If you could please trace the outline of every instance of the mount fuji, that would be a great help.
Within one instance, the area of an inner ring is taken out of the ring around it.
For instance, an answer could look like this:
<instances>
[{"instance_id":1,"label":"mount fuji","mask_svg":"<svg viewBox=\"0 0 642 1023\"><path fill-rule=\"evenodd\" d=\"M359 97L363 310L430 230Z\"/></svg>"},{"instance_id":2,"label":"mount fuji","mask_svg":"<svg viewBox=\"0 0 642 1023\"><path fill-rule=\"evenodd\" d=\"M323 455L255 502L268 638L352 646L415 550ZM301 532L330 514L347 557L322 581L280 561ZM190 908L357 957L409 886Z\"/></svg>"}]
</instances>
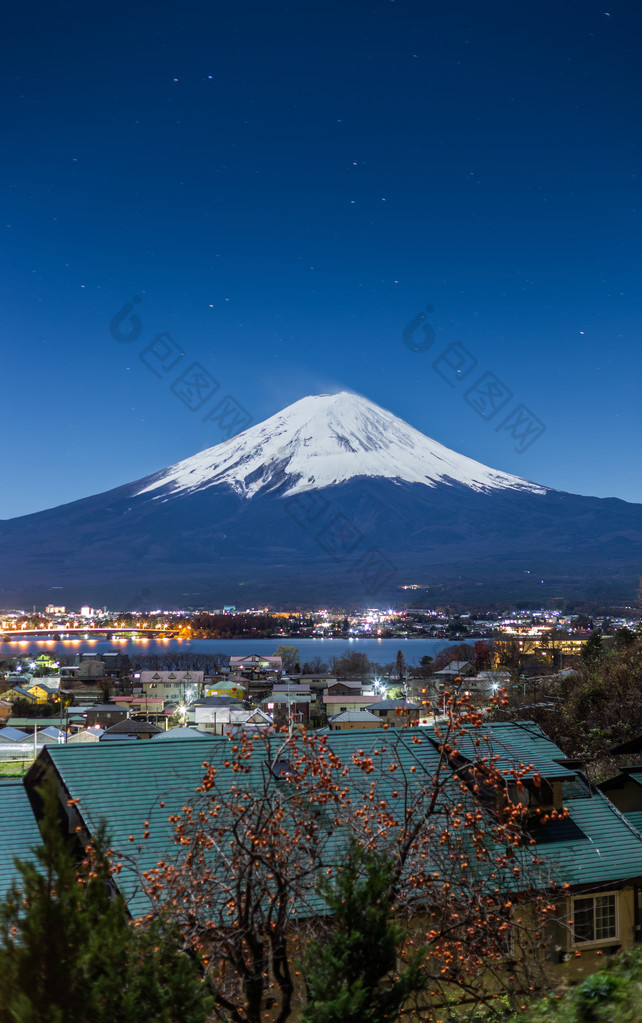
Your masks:
<instances>
[{"instance_id":1,"label":"mount fuji","mask_svg":"<svg viewBox=\"0 0 642 1023\"><path fill-rule=\"evenodd\" d=\"M131 484L54 509L0 522L0 606L79 602L124 607L253 606L266 603L279 606L368 605L408 602L539 600L573 597L630 600L642 571L642 505L567 494L491 468L447 448L361 396L344 393L306 397L237 436Z\"/></svg>"}]
</instances>

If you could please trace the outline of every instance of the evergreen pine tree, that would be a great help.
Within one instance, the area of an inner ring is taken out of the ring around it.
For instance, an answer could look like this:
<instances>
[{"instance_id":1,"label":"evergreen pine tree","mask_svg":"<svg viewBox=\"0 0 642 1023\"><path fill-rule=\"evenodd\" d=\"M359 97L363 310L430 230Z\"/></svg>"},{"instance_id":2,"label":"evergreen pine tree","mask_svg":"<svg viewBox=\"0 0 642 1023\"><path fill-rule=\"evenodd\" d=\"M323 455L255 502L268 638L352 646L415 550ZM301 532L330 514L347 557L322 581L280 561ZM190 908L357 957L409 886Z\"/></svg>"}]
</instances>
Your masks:
<instances>
[{"instance_id":1,"label":"evergreen pine tree","mask_svg":"<svg viewBox=\"0 0 642 1023\"><path fill-rule=\"evenodd\" d=\"M396 922L393 911L394 883L390 861L379 853L367 851L355 842L349 847L346 862L332 883L322 882L319 888L332 919L329 937L312 942L305 957L304 969L308 991L308 1001L302 1017L304 1023L388 1023L397 1018L404 1002L414 993L421 991L425 986L424 953L416 950L402 966L399 956L405 937L404 929Z\"/></svg>"},{"instance_id":2,"label":"evergreen pine tree","mask_svg":"<svg viewBox=\"0 0 642 1023\"><path fill-rule=\"evenodd\" d=\"M60 831L56 794L52 785L43 790L44 816L41 828L42 844L33 850L34 859L16 862L21 879L12 885L0 910L0 1023L202 1023L207 1017L205 986L197 976L194 963L180 952L179 936L170 923L159 918L140 928L131 924L123 897L114 891L104 833L100 833L77 869L72 848Z\"/></svg>"},{"instance_id":3,"label":"evergreen pine tree","mask_svg":"<svg viewBox=\"0 0 642 1023\"><path fill-rule=\"evenodd\" d=\"M587 641L583 645L581 651L581 661L590 667L595 666L602 659L604 652L601 634L594 630Z\"/></svg>"}]
</instances>

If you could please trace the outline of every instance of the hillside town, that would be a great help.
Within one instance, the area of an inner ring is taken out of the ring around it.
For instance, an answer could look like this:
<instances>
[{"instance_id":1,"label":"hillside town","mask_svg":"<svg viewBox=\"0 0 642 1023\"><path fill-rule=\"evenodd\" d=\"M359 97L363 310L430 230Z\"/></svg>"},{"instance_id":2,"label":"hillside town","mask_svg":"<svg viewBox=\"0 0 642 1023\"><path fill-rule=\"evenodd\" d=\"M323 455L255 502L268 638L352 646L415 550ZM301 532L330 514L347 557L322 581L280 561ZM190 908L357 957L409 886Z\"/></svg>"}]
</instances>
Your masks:
<instances>
[{"instance_id":1,"label":"hillside town","mask_svg":"<svg viewBox=\"0 0 642 1023\"><path fill-rule=\"evenodd\" d=\"M86 605L76 608L50 604L43 609L0 611L0 640L32 636L59 640L69 636L120 638L154 635L158 638L328 638L347 637L479 639L509 637L535 639L542 636L583 638L594 627L606 634L620 627L634 627L640 619L640 609L634 605L606 605L587 601L561 607L506 608L493 610L487 608L419 607L353 609L277 610L268 606L257 608L238 608L232 605L217 609L149 610L138 607L116 610L96 609Z\"/></svg>"},{"instance_id":2,"label":"hillside town","mask_svg":"<svg viewBox=\"0 0 642 1023\"><path fill-rule=\"evenodd\" d=\"M378 666L350 645L331 665L303 662L297 646L277 642L273 654L181 655L193 662L182 667L162 666L160 655L82 651L63 659L48 653L3 656L0 683L0 809L14 824L0 843L0 896L20 877L14 857L24 857L38 841L46 791L56 800L58 825L84 849L91 850L101 818L110 834L110 879L133 920L147 919L166 905L203 904L203 912L171 909L186 940L215 949L226 932L225 914L240 912L243 903L218 904L231 872L244 870L248 834L269 852L270 872L256 891L244 880L245 899L278 900L278 884L286 885L288 908L281 936L285 956L296 957L293 934L299 926L315 934L315 916L307 906L321 872L332 870L334 848L378 831L422 882L422 898L409 918L408 941L427 943L431 963L439 967L429 1000L441 1005L468 988L450 962L460 944L437 929L427 933L421 914L466 920L485 937L467 952L478 999L491 963L495 983L510 996L588 977L607 958L635 947L642 924L642 799L640 795L642 722L630 717L626 742L609 741L605 730L595 742L602 760L572 750L560 727L553 735L541 723L562 721L575 686L595 682L598 665L640 665L640 634L618 620L609 637L592 622L586 633L543 642L542 630L516 615L517 632L495 639L453 643L409 666L400 647L393 663ZM266 972L258 997L264 1019L277 1020L290 1000L304 997L281 982L275 961ZM205 970L214 991L234 1004L245 1004L241 966L225 983ZM207 865L180 852L188 836L208 848ZM289 819L274 832L270 822L283 797L286 788ZM496 917L497 892L512 913ZM407 814L418 817L416 837L409 832ZM477 849L477 868L471 872L469 843ZM212 855L224 837L228 854ZM226 813L213 832L207 820ZM287 849L290 840L301 844L294 856ZM511 920L510 945L501 937ZM513 845L531 852L514 857Z\"/></svg>"},{"instance_id":3,"label":"hillside town","mask_svg":"<svg viewBox=\"0 0 642 1023\"><path fill-rule=\"evenodd\" d=\"M0 722L0 758L12 757L50 742L108 741L187 727L206 734L291 728L340 730L433 723L443 711L444 692L465 692L481 708L499 688L507 688L513 701L532 702L548 689L548 702L554 701L552 682L575 672L585 647L598 639L608 644L633 635L640 619L636 608L622 608L609 615L564 612L559 609L511 610L499 613L374 609L363 612L269 612L267 608L241 611L231 607L218 612L112 613L85 607L76 612L50 604L43 614L4 611L0 624ZM188 648L192 637L264 638L271 633L276 640L394 638L451 639L434 657L424 654L416 664L406 662L402 643L393 662L384 665L370 660L356 645L325 661L317 655L306 662L294 643L276 642L273 654L198 654ZM72 635L81 648L77 653L20 655L15 635L30 636L36 632L63 645ZM187 649L145 656L145 635L168 640L170 633L187 642ZM113 640L113 648L99 652L82 648L82 638L95 640L97 632ZM139 640L130 655L121 643Z\"/></svg>"}]
</instances>

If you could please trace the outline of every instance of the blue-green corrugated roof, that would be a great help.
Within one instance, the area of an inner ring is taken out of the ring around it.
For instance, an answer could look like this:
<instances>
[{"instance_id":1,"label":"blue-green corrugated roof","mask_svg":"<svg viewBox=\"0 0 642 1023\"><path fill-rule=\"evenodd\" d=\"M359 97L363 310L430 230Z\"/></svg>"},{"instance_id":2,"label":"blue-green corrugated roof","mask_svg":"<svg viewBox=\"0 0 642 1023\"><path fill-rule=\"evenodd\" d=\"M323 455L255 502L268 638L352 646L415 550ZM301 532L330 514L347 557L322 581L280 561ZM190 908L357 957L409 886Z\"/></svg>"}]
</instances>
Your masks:
<instances>
[{"instance_id":1,"label":"blue-green corrugated roof","mask_svg":"<svg viewBox=\"0 0 642 1023\"><path fill-rule=\"evenodd\" d=\"M214 736L185 742L127 741L111 744L52 746L42 753L32 772L50 759L71 798L80 800L79 811L91 831L105 818L116 850L138 857L142 870L154 865L161 859L170 860L181 853L173 840L174 826L167 818L192 802L203 775L203 761L215 763L220 786L238 784L239 779L225 763L231 744L226 736ZM590 793L589 786L569 785L569 820L550 823L539 830L537 851L554 880L575 885L614 883L642 875L642 837L601 793ZM351 786L366 791L373 777L377 779L377 796L392 805L406 782L415 794L431 779L441 757L427 730L375 729L331 732L325 737L329 747L349 769ZM562 752L536 727L504 723L481 728L480 734L488 734L503 764L530 763L545 776L548 763L556 775L574 779L575 773L556 764L553 758ZM134 914L146 911L146 903L133 871L124 870L119 882ZM257 753L248 764L250 771L244 778L250 792L267 768L267 756L257 744ZM362 755L371 757L379 770L370 776L352 763ZM460 783L452 778L452 798L461 801ZM271 738L273 754L283 745L283 735ZM142 841L145 820L149 822L150 839ZM400 765L396 771L387 770L392 759ZM443 798L450 799L447 784ZM471 743L471 756L478 749Z\"/></svg>"},{"instance_id":2,"label":"blue-green corrugated roof","mask_svg":"<svg viewBox=\"0 0 642 1023\"><path fill-rule=\"evenodd\" d=\"M4 897L12 882L18 879L19 875L14 863L14 857L25 859L32 859L31 848L40 844L40 833L22 780L0 781L0 816L2 823L0 830L0 899Z\"/></svg>"},{"instance_id":3,"label":"blue-green corrugated roof","mask_svg":"<svg viewBox=\"0 0 642 1023\"><path fill-rule=\"evenodd\" d=\"M176 826L168 821L169 815L180 811L187 801L195 799L195 792L204 775L203 761L219 758L215 750L221 747L221 738L228 749L228 741L223 736L188 741L123 740L118 742L48 746L27 777L37 772L40 763L48 754L62 780L69 797L80 801L78 811L91 833L105 820L113 846L120 854L134 857L142 869L149 869L162 858L170 861L179 851L172 840ZM147 904L138 884L135 872L125 868L119 880L119 885L134 914L146 911ZM143 841L144 821L149 821L150 839Z\"/></svg>"},{"instance_id":4,"label":"blue-green corrugated roof","mask_svg":"<svg viewBox=\"0 0 642 1023\"><path fill-rule=\"evenodd\" d=\"M485 756L498 757L497 764L500 770L508 771L515 767L532 765L532 769L523 775L527 778L536 772L545 778L572 778L576 774L573 770L560 765L559 761L565 759L565 754L535 723L527 721L505 722L484 723L478 730L470 731L468 735L457 739L457 745L462 754L474 761L480 753ZM475 741L478 737L482 740L480 746L475 746ZM488 736L488 742L484 741L484 736Z\"/></svg>"},{"instance_id":5,"label":"blue-green corrugated roof","mask_svg":"<svg viewBox=\"0 0 642 1023\"><path fill-rule=\"evenodd\" d=\"M639 832L642 834L642 811L630 811L623 814L628 822Z\"/></svg>"},{"instance_id":6,"label":"blue-green corrugated roof","mask_svg":"<svg viewBox=\"0 0 642 1023\"><path fill-rule=\"evenodd\" d=\"M27 776L33 778L50 758L70 798L80 800L78 809L89 830L94 832L102 820L106 820L113 847L120 853L136 857L141 869L149 869L162 858L168 861L179 857L182 849L174 843L175 825L167 819L188 803L193 804L204 773L203 762L208 761L216 766L218 783L224 787L239 783L239 778L225 762L230 753L230 740L224 736L212 736L187 742L131 741L78 745L48 746ZM387 732L377 729L354 732L338 732L327 735L328 744L350 770L352 787L367 792L372 778L352 763L353 754L371 756L377 764L382 764L377 790L381 798L392 800L403 793L403 773L410 789L419 792L440 759L435 747L424 737L399 730ZM134 914L145 912L148 907L134 872L124 867L118 883ZM263 771L268 770L268 760L261 744L257 744L256 755L248 762L249 772L243 779L250 790L259 784ZM271 741L271 757L282 747L284 736L276 734ZM401 765L396 772L388 772L385 760L391 756ZM149 822L149 839L142 839L145 821ZM460 800L459 782L452 781Z\"/></svg>"},{"instance_id":7,"label":"blue-green corrugated roof","mask_svg":"<svg viewBox=\"0 0 642 1023\"><path fill-rule=\"evenodd\" d=\"M626 880L642 876L642 836L601 792L595 791L587 797L567 800L569 814L568 820L552 822L536 833L538 853L552 869L553 877L571 885L601 884Z\"/></svg>"}]
</instances>

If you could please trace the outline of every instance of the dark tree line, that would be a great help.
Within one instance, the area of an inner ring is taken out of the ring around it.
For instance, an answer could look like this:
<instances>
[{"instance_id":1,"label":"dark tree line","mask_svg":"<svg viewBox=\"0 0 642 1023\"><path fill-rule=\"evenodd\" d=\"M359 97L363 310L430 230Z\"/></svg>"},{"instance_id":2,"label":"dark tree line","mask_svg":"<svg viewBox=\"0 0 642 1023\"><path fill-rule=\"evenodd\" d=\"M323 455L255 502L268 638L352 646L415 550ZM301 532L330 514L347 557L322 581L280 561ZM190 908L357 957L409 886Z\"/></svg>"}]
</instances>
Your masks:
<instances>
[{"instance_id":1,"label":"dark tree line","mask_svg":"<svg viewBox=\"0 0 642 1023\"><path fill-rule=\"evenodd\" d=\"M295 629L301 627L299 618L287 619L267 614L263 615L237 614L232 615L203 613L194 616L191 621L192 635L198 638L270 638L278 635L282 630Z\"/></svg>"}]
</instances>

